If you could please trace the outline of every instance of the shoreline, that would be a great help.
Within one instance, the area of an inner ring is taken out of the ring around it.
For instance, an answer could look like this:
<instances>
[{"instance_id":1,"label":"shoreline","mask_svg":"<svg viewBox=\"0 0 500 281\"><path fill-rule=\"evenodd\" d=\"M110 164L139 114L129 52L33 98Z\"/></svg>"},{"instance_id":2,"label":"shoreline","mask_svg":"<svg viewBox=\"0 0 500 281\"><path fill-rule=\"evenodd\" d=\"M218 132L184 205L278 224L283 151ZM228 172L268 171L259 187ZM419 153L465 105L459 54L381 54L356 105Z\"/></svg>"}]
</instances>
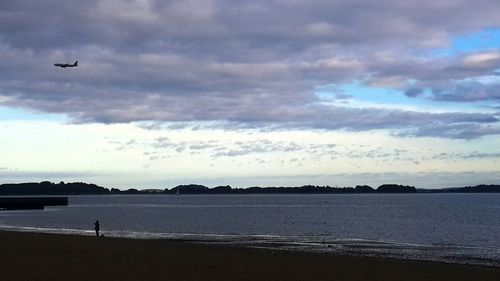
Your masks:
<instances>
[{"instance_id":1,"label":"shoreline","mask_svg":"<svg viewBox=\"0 0 500 281\"><path fill-rule=\"evenodd\" d=\"M445 255L439 257L434 254L425 255L426 251L436 251L445 252L442 248L432 245L424 245L360 239L339 239L332 241L311 240L317 237L291 237L271 235L241 235L219 234L173 233L165 233L101 231L102 238L133 240L177 242L203 245L224 246L254 249L261 249L277 251L287 251L308 254L320 254L342 256L390 259L420 262L434 262L447 264L485 266L486 267L500 268L500 259L477 256ZM0 232L29 233L35 234L90 237L95 237L94 230L35 228L6 227L0 227Z\"/></svg>"},{"instance_id":2,"label":"shoreline","mask_svg":"<svg viewBox=\"0 0 500 281\"><path fill-rule=\"evenodd\" d=\"M0 231L0 259L2 280L184 280L357 280L484 280L499 280L500 268L490 266L455 264L431 261L423 261L376 257L356 256L284 250L276 250L244 247L240 245L226 245L208 244L160 239L151 240L71 235L5 231Z\"/></svg>"}]
</instances>

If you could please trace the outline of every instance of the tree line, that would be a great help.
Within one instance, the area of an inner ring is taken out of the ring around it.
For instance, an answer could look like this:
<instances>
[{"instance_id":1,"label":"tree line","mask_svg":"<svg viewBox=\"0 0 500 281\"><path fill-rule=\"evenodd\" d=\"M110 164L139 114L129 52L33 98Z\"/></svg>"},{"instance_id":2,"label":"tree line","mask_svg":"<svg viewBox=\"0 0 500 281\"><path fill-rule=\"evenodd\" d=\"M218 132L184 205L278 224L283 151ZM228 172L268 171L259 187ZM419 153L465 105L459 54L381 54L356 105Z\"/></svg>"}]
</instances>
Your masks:
<instances>
[{"instance_id":1,"label":"tree line","mask_svg":"<svg viewBox=\"0 0 500 281\"><path fill-rule=\"evenodd\" d=\"M47 181L36 183L27 183L5 184L0 185L0 195L94 195L117 194L226 194L370 194L393 193L471 193L500 192L500 185L483 185L437 189L417 189L413 186L394 184L385 184L381 185L376 188L366 185L360 185L353 187L340 187L324 186L306 185L298 187L260 187L234 188L228 185L224 186L218 186L211 188L203 185L195 184L179 185L173 188L157 189L138 189L132 188L124 190L113 188L109 189L98 185L80 182L68 183L61 182L55 183Z\"/></svg>"}]
</instances>

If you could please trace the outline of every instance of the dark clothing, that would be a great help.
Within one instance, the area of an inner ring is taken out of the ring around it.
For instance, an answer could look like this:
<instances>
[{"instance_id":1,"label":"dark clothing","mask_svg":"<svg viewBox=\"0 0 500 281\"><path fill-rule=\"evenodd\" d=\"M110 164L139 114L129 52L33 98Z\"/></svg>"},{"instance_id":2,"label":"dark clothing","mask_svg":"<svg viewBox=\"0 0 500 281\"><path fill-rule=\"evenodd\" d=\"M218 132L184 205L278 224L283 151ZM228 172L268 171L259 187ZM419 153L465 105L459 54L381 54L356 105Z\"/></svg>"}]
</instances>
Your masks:
<instances>
[{"instance_id":1,"label":"dark clothing","mask_svg":"<svg viewBox=\"0 0 500 281\"><path fill-rule=\"evenodd\" d=\"M100 227L99 221L97 221L93 224L95 225L94 229L95 227L96 236L99 237L99 233Z\"/></svg>"}]
</instances>

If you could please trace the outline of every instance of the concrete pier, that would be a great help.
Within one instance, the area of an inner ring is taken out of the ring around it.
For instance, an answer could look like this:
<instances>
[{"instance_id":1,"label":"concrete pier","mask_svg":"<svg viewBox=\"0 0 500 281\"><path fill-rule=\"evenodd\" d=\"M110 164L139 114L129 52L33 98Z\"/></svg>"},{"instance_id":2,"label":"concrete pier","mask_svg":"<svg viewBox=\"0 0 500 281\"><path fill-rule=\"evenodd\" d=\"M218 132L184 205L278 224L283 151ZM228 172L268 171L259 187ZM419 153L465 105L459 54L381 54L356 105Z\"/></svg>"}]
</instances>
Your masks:
<instances>
[{"instance_id":1,"label":"concrete pier","mask_svg":"<svg viewBox=\"0 0 500 281\"><path fill-rule=\"evenodd\" d=\"M40 209L44 209L45 206L68 206L68 197L0 197L0 210L19 210Z\"/></svg>"}]
</instances>

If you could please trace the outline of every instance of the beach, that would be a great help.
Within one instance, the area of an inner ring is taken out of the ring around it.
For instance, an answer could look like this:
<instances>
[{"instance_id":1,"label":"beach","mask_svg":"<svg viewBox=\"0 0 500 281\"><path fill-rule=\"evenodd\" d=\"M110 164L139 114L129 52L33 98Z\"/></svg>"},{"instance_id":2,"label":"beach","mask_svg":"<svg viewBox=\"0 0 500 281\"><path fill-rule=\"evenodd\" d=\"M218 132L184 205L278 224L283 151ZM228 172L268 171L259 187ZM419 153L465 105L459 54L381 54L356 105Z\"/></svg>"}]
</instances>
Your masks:
<instances>
[{"instance_id":1,"label":"beach","mask_svg":"<svg viewBox=\"0 0 500 281\"><path fill-rule=\"evenodd\" d=\"M298 252L279 250L257 249L223 245L205 245L197 243L166 240L147 240L67 235L14 232L2 231L0 235L0 279L5 281L48 280L109 280L250 280L316 280L382 280L386 281L397 280L480 280L484 281L500 279L500 268L480 266L451 264L435 262L392 259Z\"/></svg>"}]
</instances>

